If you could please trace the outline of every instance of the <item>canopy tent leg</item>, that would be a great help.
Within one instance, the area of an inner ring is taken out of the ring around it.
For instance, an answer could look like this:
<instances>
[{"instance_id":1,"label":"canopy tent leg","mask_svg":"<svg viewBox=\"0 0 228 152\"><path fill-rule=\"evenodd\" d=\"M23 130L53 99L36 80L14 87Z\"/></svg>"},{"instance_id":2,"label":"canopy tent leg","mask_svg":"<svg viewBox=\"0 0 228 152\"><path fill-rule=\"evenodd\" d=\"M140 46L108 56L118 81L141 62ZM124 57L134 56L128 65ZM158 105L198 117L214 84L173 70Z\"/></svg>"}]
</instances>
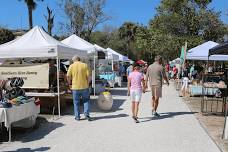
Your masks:
<instances>
[{"instance_id":1,"label":"canopy tent leg","mask_svg":"<svg viewBox=\"0 0 228 152\"><path fill-rule=\"evenodd\" d=\"M57 66L57 86L58 100L58 113L59 119L61 115L59 114L61 113L60 108L61 108L60 103L60 84L59 79L60 65L59 59L57 56L56 60Z\"/></svg>"},{"instance_id":2,"label":"canopy tent leg","mask_svg":"<svg viewBox=\"0 0 228 152\"><path fill-rule=\"evenodd\" d=\"M228 139L228 130L227 126L228 128L227 123L227 100L225 96L225 99L222 100L225 100L225 119L223 131L223 135L222 138L224 139Z\"/></svg>"},{"instance_id":3,"label":"canopy tent leg","mask_svg":"<svg viewBox=\"0 0 228 152\"><path fill-rule=\"evenodd\" d=\"M111 63L112 66L112 71L114 71L114 59L111 60L112 64Z\"/></svg>"},{"instance_id":4,"label":"canopy tent leg","mask_svg":"<svg viewBox=\"0 0 228 152\"><path fill-rule=\"evenodd\" d=\"M95 93L96 91L95 86L96 88L96 79L95 81L96 77L95 74L96 76L96 57L94 53L94 69L93 78L92 78L94 82L93 85L94 83L94 89L93 87L94 95L94 96L97 94Z\"/></svg>"}]
</instances>

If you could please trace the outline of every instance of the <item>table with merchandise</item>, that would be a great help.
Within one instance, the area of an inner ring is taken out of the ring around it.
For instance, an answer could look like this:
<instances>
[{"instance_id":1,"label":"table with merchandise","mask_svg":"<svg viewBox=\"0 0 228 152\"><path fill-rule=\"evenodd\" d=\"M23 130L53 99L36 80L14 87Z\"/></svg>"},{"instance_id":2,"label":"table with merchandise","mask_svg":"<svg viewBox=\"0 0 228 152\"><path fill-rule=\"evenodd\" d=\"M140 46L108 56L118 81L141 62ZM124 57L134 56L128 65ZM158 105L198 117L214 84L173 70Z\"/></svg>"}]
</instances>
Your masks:
<instances>
[{"instance_id":1,"label":"table with merchandise","mask_svg":"<svg viewBox=\"0 0 228 152\"><path fill-rule=\"evenodd\" d=\"M35 117L35 119L38 115L40 111L40 105L36 105L34 102L30 101L30 102L22 104L18 106L14 106L7 108L0 108L0 122L4 122L5 127L8 129L9 133L9 141L11 141L11 127L12 123L17 122L26 118Z\"/></svg>"}]
</instances>

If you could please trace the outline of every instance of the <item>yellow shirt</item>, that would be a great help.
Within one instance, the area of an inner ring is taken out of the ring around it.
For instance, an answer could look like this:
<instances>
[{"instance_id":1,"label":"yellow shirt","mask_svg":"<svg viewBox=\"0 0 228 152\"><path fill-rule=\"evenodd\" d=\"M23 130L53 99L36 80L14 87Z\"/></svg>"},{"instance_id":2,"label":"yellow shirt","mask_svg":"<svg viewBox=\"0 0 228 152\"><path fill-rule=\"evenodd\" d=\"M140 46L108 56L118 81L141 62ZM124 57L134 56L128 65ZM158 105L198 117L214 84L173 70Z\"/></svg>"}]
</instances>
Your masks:
<instances>
[{"instance_id":1,"label":"yellow shirt","mask_svg":"<svg viewBox=\"0 0 228 152\"><path fill-rule=\"evenodd\" d=\"M71 78L72 80L72 90L76 90L87 89L89 87L88 84L89 70L87 64L83 63L79 61L77 61L70 65L70 66L67 73L67 76Z\"/></svg>"}]
</instances>

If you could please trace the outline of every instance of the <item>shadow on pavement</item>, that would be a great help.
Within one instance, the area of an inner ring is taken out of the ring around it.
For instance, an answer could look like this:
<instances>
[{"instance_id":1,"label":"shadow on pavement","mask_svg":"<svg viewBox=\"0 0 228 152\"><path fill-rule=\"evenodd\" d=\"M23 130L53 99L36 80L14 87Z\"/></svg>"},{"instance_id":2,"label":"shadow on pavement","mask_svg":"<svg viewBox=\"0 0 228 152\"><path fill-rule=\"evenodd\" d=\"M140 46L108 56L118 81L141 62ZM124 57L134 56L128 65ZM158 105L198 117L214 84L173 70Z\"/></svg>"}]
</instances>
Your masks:
<instances>
[{"instance_id":1,"label":"shadow on pavement","mask_svg":"<svg viewBox=\"0 0 228 152\"><path fill-rule=\"evenodd\" d=\"M127 117L130 115L124 114L119 114L115 115L109 115L105 116L93 117L93 121L99 120L102 119L111 119L118 118Z\"/></svg>"},{"instance_id":2,"label":"shadow on pavement","mask_svg":"<svg viewBox=\"0 0 228 152\"><path fill-rule=\"evenodd\" d=\"M32 149L30 148L21 148L14 151L3 151L6 152L39 152L46 151L50 149L50 147L41 147L39 148Z\"/></svg>"},{"instance_id":3,"label":"shadow on pavement","mask_svg":"<svg viewBox=\"0 0 228 152\"><path fill-rule=\"evenodd\" d=\"M127 90L125 89L126 90L119 89L121 90L112 90L110 91L113 97L114 96L127 96Z\"/></svg>"},{"instance_id":4,"label":"shadow on pavement","mask_svg":"<svg viewBox=\"0 0 228 152\"><path fill-rule=\"evenodd\" d=\"M91 99L90 106L90 112L108 113L117 111L122 110L124 109L120 108L121 106L125 101L125 99L113 99L113 103L112 108L111 110L101 110L98 106L97 102L96 100L98 99ZM62 114L63 115L74 115L74 108L72 103L68 105L67 106L67 110L63 111ZM81 104L80 109L81 114L83 114L83 104Z\"/></svg>"},{"instance_id":5,"label":"shadow on pavement","mask_svg":"<svg viewBox=\"0 0 228 152\"><path fill-rule=\"evenodd\" d=\"M158 117L146 117L140 118L138 119L143 119L143 120L139 122L145 122L155 120L165 119L168 118L172 118L179 115L185 115L194 114L198 112L167 112L165 113L158 113L161 115Z\"/></svg>"},{"instance_id":6,"label":"shadow on pavement","mask_svg":"<svg viewBox=\"0 0 228 152\"><path fill-rule=\"evenodd\" d=\"M29 142L38 140L42 139L47 135L56 129L60 127L64 126L64 124L57 122L49 122L44 118L39 118L37 121L36 126L34 128L30 129L16 129L12 136L13 137L15 137L15 140L25 142ZM25 131L23 133L23 130L27 130ZM14 135L15 134L17 135Z\"/></svg>"},{"instance_id":7,"label":"shadow on pavement","mask_svg":"<svg viewBox=\"0 0 228 152\"><path fill-rule=\"evenodd\" d=\"M125 99L113 99L113 104L111 110L104 110L100 109L96 101L91 104L91 112L95 112L106 113L115 112L120 110L124 110L121 108L120 108L125 101Z\"/></svg>"}]
</instances>

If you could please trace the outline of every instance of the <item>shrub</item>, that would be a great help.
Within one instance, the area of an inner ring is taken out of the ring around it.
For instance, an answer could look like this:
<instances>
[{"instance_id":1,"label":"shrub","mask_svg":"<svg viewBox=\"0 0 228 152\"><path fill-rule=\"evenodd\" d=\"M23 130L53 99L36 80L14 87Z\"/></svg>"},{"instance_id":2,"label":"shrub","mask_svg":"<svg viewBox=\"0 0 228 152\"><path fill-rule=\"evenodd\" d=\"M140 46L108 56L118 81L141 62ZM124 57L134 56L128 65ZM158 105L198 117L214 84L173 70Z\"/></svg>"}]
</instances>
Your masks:
<instances>
[{"instance_id":1,"label":"shrub","mask_svg":"<svg viewBox=\"0 0 228 152\"><path fill-rule=\"evenodd\" d=\"M15 35L9 30L2 28L0 28L0 44L2 44L10 41L14 39L15 37Z\"/></svg>"}]
</instances>

